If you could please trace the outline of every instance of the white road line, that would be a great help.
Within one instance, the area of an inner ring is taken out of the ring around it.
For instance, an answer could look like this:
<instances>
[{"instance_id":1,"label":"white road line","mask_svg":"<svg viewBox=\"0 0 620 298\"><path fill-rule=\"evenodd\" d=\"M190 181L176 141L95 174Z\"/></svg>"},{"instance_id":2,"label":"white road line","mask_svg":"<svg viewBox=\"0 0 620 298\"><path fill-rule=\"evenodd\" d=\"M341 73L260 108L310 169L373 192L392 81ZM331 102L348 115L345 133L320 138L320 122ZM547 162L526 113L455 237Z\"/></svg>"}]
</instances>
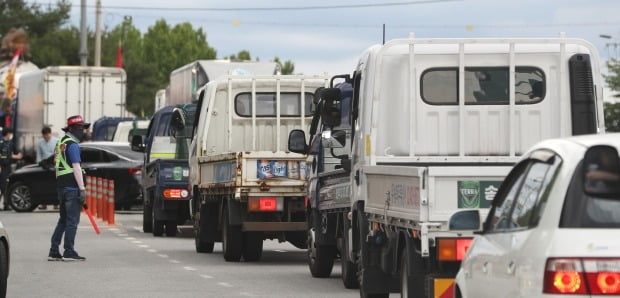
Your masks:
<instances>
[{"instance_id":1,"label":"white road line","mask_svg":"<svg viewBox=\"0 0 620 298\"><path fill-rule=\"evenodd\" d=\"M234 287L230 284L225 282L218 282L218 285L225 287Z\"/></svg>"},{"instance_id":2,"label":"white road line","mask_svg":"<svg viewBox=\"0 0 620 298\"><path fill-rule=\"evenodd\" d=\"M203 274L199 275L203 278L208 279L212 279L213 277L209 275Z\"/></svg>"},{"instance_id":3,"label":"white road line","mask_svg":"<svg viewBox=\"0 0 620 298\"><path fill-rule=\"evenodd\" d=\"M251 293L245 292L240 292L239 294L240 296L251 297L257 297L257 295Z\"/></svg>"},{"instance_id":4,"label":"white road line","mask_svg":"<svg viewBox=\"0 0 620 298\"><path fill-rule=\"evenodd\" d=\"M163 258L168 258L169 256L165 254L159 254L157 255Z\"/></svg>"},{"instance_id":5,"label":"white road line","mask_svg":"<svg viewBox=\"0 0 620 298\"><path fill-rule=\"evenodd\" d=\"M122 232L117 228L109 228L107 229L115 233Z\"/></svg>"},{"instance_id":6,"label":"white road line","mask_svg":"<svg viewBox=\"0 0 620 298\"><path fill-rule=\"evenodd\" d=\"M127 237L124 239L129 240L134 240L137 238L131 237Z\"/></svg>"},{"instance_id":7,"label":"white road line","mask_svg":"<svg viewBox=\"0 0 620 298\"><path fill-rule=\"evenodd\" d=\"M151 246L147 245L143 245L145 244L141 245L138 245L139 247L144 248L148 248Z\"/></svg>"},{"instance_id":8,"label":"white road line","mask_svg":"<svg viewBox=\"0 0 620 298\"><path fill-rule=\"evenodd\" d=\"M120 237L127 237L130 235L126 234L122 233L123 234L116 234Z\"/></svg>"},{"instance_id":9,"label":"white road line","mask_svg":"<svg viewBox=\"0 0 620 298\"><path fill-rule=\"evenodd\" d=\"M273 250L276 252L286 252L286 250L281 250L277 249L279 250Z\"/></svg>"},{"instance_id":10,"label":"white road line","mask_svg":"<svg viewBox=\"0 0 620 298\"><path fill-rule=\"evenodd\" d=\"M156 253L158 251L154 249L148 249L147 251L152 253Z\"/></svg>"},{"instance_id":11,"label":"white road line","mask_svg":"<svg viewBox=\"0 0 620 298\"><path fill-rule=\"evenodd\" d=\"M178 264L181 262L177 260L169 260L171 263Z\"/></svg>"},{"instance_id":12,"label":"white road line","mask_svg":"<svg viewBox=\"0 0 620 298\"><path fill-rule=\"evenodd\" d=\"M137 244L141 244L142 242L143 241L135 240L133 241L132 242L132 243Z\"/></svg>"},{"instance_id":13,"label":"white road line","mask_svg":"<svg viewBox=\"0 0 620 298\"><path fill-rule=\"evenodd\" d=\"M182 268L185 270L190 271L195 271L198 269L188 266L186 266Z\"/></svg>"},{"instance_id":14,"label":"white road line","mask_svg":"<svg viewBox=\"0 0 620 298\"><path fill-rule=\"evenodd\" d=\"M142 231L142 228L137 226L134 226L133 229L138 231Z\"/></svg>"}]
</instances>

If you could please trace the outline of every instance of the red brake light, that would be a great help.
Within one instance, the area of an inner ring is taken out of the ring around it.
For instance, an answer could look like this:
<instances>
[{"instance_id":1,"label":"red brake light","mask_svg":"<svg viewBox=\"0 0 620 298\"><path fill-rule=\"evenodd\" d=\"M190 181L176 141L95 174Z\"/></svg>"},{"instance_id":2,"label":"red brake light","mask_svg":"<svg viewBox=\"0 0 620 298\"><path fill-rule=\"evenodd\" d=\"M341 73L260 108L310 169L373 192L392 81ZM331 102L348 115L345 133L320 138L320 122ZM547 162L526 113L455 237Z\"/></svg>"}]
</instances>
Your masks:
<instances>
[{"instance_id":1,"label":"red brake light","mask_svg":"<svg viewBox=\"0 0 620 298\"><path fill-rule=\"evenodd\" d=\"M551 258L547 260L545 273L543 291L544 293L565 294L615 295L620 294L620 259L604 258Z\"/></svg>"},{"instance_id":2,"label":"red brake light","mask_svg":"<svg viewBox=\"0 0 620 298\"><path fill-rule=\"evenodd\" d=\"M187 197L189 194L187 190L183 189L165 189L163 192L163 194L164 198L171 199L179 199Z\"/></svg>"},{"instance_id":3,"label":"red brake light","mask_svg":"<svg viewBox=\"0 0 620 298\"><path fill-rule=\"evenodd\" d=\"M445 239L438 239L438 250L437 257L439 261L461 261L465 256L468 249L471 245L473 239L469 238L461 238L457 239L453 238L449 238Z\"/></svg>"},{"instance_id":4,"label":"red brake light","mask_svg":"<svg viewBox=\"0 0 620 298\"><path fill-rule=\"evenodd\" d=\"M456 253L457 253L456 257L459 261L463 260L470 246L473 241L473 239L458 239L456 242Z\"/></svg>"},{"instance_id":5,"label":"red brake light","mask_svg":"<svg viewBox=\"0 0 620 298\"><path fill-rule=\"evenodd\" d=\"M277 209L277 205L276 198L272 197L261 197L259 201L259 210L262 211L274 211Z\"/></svg>"},{"instance_id":6,"label":"red brake light","mask_svg":"<svg viewBox=\"0 0 620 298\"><path fill-rule=\"evenodd\" d=\"M283 211L283 201L281 197L255 197L253 198L249 198L248 203L248 210L251 211L266 212L279 211Z\"/></svg>"},{"instance_id":7,"label":"red brake light","mask_svg":"<svg viewBox=\"0 0 620 298\"><path fill-rule=\"evenodd\" d=\"M132 175L141 174L142 168L140 167L132 167L134 168L129 168L128 171L130 175Z\"/></svg>"}]
</instances>

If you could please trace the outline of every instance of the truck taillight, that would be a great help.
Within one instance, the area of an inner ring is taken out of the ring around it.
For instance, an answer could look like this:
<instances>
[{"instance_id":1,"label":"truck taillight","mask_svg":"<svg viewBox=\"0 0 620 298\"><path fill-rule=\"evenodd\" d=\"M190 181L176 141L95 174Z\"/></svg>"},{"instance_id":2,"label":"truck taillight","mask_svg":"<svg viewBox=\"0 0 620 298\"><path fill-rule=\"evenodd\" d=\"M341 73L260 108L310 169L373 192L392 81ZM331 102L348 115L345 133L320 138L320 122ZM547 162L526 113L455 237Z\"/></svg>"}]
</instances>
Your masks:
<instances>
[{"instance_id":1,"label":"truck taillight","mask_svg":"<svg viewBox=\"0 0 620 298\"><path fill-rule=\"evenodd\" d=\"M251 211L264 212L279 211L283 211L283 197L252 197L248 199L248 210Z\"/></svg>"},{"instance_id":2,"label":"truck taillight","mask_svg":"<svg viewBox=\"0 0 620 298\"><path fill-rule=\"evenodd\" d=\"M620 258L549 258L546 263L543 289L543 293L564 294L614 295L620 294Z\"/></svg>"},{"instance_id":3,"label":"truck taillight","mask_svg":"<svg viewBox=\"0 0 620 298\"><path fill-rule=\"evenodd\" d=\"M439 261L461 261L465 256L467 251L471 245L473 238L457 238L459 239L451 238L447 239L438 239L437 257Z\"/></svg>"},{"instance_id":4,"label":"truck taillight","mask_svg":"<svg viewBox=\"0 0 620 298\"><path fill-rule=\"evenodd\" d=\"M142 168L140 167L132 167L134 168L129 168L128 171L130 175L137 175L141 174L142 170Z\"/></svg>"},{"instance_id":5,"label":"truck taillight","mask_svg":"<svg viewBox=\"0 0 620 298\"><path fill-rule=\"evenodd\" d=\"M186 189L165 189L163 192L163 194L164 198L171 199L180 199L188 197L189 193Z\"/></svg>"}]
</instances>

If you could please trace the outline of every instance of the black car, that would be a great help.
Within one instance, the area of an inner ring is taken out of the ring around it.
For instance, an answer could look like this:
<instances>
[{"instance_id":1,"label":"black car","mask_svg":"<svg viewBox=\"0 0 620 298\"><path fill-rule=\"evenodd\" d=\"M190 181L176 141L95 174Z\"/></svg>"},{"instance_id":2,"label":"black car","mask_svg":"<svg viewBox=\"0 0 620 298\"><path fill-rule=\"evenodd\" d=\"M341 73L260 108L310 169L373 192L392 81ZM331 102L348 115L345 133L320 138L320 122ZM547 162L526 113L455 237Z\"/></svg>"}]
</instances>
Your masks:
<instances>
[{"instance_id":1,"label":"black car","mask_svg":"<svg viewBox=\"0 0 620 298\"><path fill-rule=\"evenodd\" d=\"M114 179L115 199L115 210L128 209L133 205L139 203L141 198L141 169L143 154L131 151L129 143L98 142L80 143L81 151L82 167L88 176L101 177L107 179ZM8 177L7 194L11 207L18 212L31 212L40 204L56 204L58 201L56 187L55 170L51 158L37 165L28 165L17 170Z\"/></svg>"}]
</instances>

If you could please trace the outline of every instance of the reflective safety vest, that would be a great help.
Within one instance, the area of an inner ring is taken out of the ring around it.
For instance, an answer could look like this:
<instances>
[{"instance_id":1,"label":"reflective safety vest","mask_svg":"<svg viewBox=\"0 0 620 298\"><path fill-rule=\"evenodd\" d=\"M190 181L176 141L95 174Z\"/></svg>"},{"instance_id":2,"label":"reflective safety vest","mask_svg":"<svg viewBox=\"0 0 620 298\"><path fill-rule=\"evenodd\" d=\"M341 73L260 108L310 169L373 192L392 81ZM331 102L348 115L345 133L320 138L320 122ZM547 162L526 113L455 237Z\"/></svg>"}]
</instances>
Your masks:
<instances>
[{"instance_id":1,"label":"reflective safety vest","mask_svg":"<svg viewBox=\"0 0 620 298\"><path fill-rule=\"evenodd\" d=\"M56 173L56 177L63 176L63 175L72 174L74 171L72 166L67 163L65 151L70 144L76 142L69 136L65 136L57 142L56 146L55 167Z\"/></svg>"}]
</instances>

